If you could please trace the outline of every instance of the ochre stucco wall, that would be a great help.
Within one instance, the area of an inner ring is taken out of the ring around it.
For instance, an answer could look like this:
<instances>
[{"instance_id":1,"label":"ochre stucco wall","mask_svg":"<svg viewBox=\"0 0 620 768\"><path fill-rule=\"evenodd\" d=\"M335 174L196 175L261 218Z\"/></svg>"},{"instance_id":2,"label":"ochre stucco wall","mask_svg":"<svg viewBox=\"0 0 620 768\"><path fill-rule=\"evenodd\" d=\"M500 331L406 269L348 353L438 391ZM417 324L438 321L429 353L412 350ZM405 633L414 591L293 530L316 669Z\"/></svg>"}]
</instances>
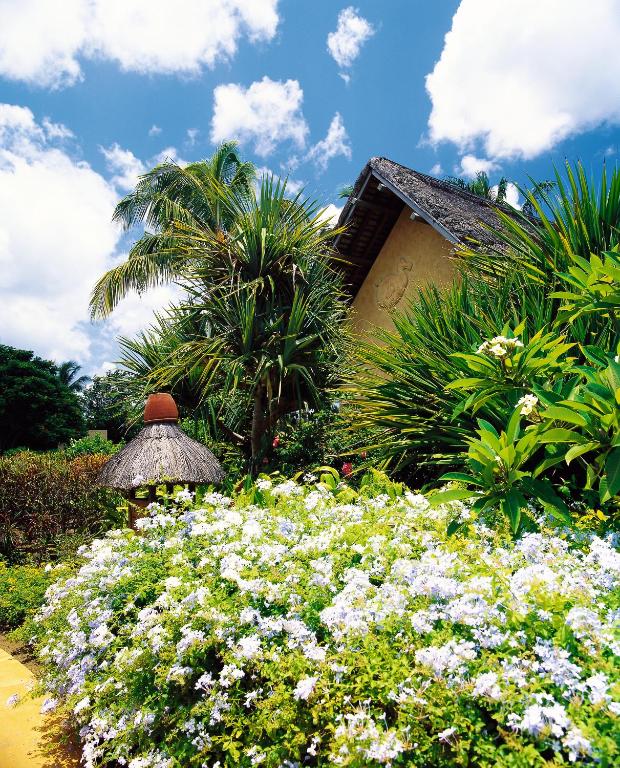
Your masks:
<instances>
[{"instance_id":1,"label":"ochre stucco wall","mask_svg":"<svg viewBox=\"0 0 620 768\"><path fill-rule=\"evenodd\" d=\"M410 220L411 210L405 207L392 230L353 302L354 313L353 317L354 329L361 334L367 333L373 325L391 329L390 311L403 309L407 305L407 300L419 286L432 282L438 285L447 284L453 278L454 268L449 256L452 245L432 227L421 220Z\"/></svg>"}]
</instances>

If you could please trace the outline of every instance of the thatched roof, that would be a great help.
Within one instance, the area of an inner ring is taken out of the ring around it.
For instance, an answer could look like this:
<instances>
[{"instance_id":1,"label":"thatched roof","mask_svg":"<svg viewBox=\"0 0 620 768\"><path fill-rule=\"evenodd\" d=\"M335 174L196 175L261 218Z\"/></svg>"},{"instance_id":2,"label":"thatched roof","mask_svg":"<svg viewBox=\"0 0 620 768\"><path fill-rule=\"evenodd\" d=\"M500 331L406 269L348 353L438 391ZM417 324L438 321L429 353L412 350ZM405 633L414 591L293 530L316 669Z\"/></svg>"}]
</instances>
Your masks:
<instances>
[{"instance_id":1,"label":"thatched roof","mask_svg":"<svg viewBox=\"0 0 620 768\"><path fill-rule=\"evenodd\" d=\"M416 171L383 157L372 157L363 169L355 184L353 192L344 207L338 222L339 226L346 225L346 231L335 240L338 250L348 263L345 268L347 281L353 295L357 293L389 234L404 208L409 208L413 215L426 222L452 243L470 243L482 246L499 244L487 227L498 229L501 224L497 215L498 207L509 214L513 211L507 206L499 206L491 201L471 193L451 183Z\"/></svg>"},{"instance_id":2,"label":"thatched roof","mask_svg":"<svg viewBox=\"0 0 620 768\"><path fill-rule=\"evenodd\" d=\"M129 490L143 485L161 482L169 482L198 484L221 483L225 475L218 461L208 448L187 436L175 422L153 422L148 424L119 452L110 458L100 472L99 481L101 485L122 490Z\"/></svg>"}]
</instances>

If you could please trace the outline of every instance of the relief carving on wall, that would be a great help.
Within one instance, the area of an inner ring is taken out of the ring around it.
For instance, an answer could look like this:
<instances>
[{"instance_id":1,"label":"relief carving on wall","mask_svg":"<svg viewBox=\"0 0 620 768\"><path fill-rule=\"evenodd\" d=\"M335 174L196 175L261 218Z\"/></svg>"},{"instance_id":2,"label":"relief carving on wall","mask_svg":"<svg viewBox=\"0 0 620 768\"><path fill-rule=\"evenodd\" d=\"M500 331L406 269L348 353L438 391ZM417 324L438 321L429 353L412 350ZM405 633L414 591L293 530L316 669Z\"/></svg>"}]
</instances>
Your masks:
<instances>
[{"instance_id":1,"label":"relief carving on wall","mask_svg":"<svg viewBox=\"0 0 620 768\"><path fill-rule=\"evenodd\" d=\"M413 264L409 261L401 257L398 268L398 271L389 273L375 283L375 290L376 304L380 309L389 311L395 308L403 297L407 289Z\"/></svg>"}]
</instances>

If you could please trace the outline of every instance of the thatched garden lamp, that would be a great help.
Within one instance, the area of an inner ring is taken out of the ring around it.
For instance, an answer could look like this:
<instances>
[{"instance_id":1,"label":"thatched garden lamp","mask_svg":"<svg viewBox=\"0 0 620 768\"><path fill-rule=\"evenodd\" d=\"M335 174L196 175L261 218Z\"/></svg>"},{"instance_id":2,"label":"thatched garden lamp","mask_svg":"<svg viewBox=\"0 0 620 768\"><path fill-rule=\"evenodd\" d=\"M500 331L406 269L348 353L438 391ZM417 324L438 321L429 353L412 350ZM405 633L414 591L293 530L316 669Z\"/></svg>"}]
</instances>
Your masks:
<instances>
[{"instance_id":1,"label":"thatched garden lamp","mask_svg":"<svg viewBox=\"0 0 620 768\"><path fill-rule=\"evenodd\" d=\"M187 485L191 491L198 484L220 484L224 478L224 473L218 461L208 448L187 436L178 425L178 411L174 399L168 393L156 393L148 397L144 413L144 427L123 449L109 459L100 471L99 480L100 484L123 492L130 501L129 524L133 528L141 509L156 500L156 487L165 483L170 492L175 484ZM138 498L137 491L148 487L148 498Z\"/></svg>"}]
</instances>

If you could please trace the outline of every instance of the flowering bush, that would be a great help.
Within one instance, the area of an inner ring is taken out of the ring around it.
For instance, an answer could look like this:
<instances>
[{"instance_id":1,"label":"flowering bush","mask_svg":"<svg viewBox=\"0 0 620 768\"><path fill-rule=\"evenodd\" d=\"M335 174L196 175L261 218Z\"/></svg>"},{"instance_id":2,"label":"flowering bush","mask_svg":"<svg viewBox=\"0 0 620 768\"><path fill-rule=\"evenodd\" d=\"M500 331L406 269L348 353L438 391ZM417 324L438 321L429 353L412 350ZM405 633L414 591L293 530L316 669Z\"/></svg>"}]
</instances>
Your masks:
<instances>
[{"instance_id":1,"label":"flowering bush","mask_svg":"<svg viewBox=\"0 0 620 768\"><path fill-rule=\"evenodd\" d=\"M187 491L167 508L157 504L141 522L141 532L115 531L82 550L82 569L53 583L39 617L39 653L48 666L46 710L58 704L73 712L80 726L86 768L115 761L130 768L160 768L246 766L536 766L593 762L611 767L619 757L620 554L612 541L593 537L581 542L549 532L528 533L518 540L477 523L469 538L446 537L447 522L470 513L459 501L431 509L426 500L375 476L358 494L344 484L305 478L305 485L261 479L250 493L232 499L213 493L194 506Z\"/></svg>"}]
</instances>

